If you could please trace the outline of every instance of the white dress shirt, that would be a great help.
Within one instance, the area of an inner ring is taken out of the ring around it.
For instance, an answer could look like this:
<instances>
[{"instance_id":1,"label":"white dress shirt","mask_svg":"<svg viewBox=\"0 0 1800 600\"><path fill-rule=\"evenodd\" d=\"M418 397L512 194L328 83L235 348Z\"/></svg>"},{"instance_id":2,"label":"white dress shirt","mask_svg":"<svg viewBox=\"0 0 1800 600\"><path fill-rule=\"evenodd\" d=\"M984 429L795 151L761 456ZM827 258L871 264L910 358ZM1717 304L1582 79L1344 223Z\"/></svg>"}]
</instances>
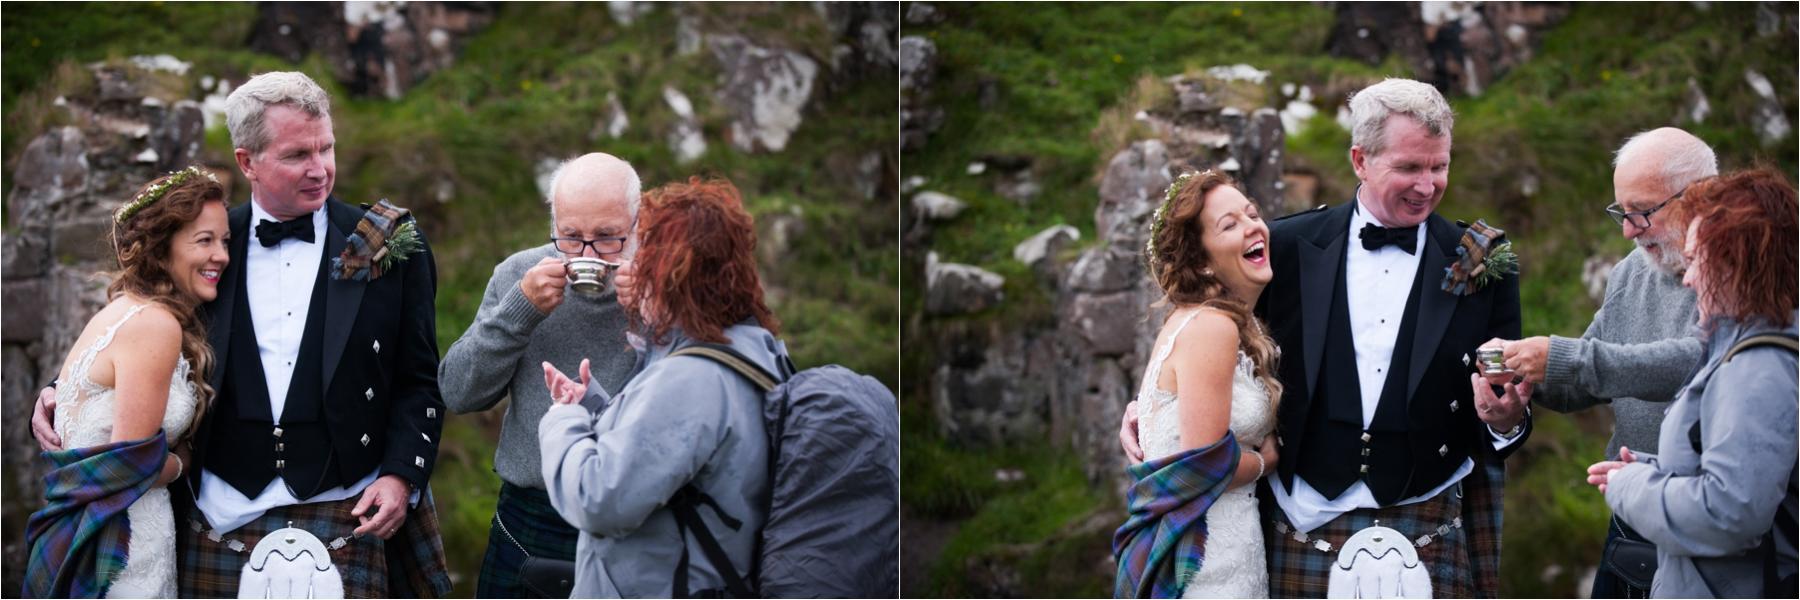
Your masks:
<instances>
[{"instance_id":1,"label":"white dress shirt","mask_svg":"<svg viewBox=\"0 0 1800 600\"><path fill-rule=\"evenodd\" d=\"M1364 248L1360 240L1360 230L1366 225L1387 226L1371 216L1359 197L1350 218L1345 260L1346 297L1362 402L1362 422L1365 429L1372 423L1388 374L1401 323L1426 245L1427 231L1423 222L1419 226L1412 254L1390 244L1372 251ZM1296 529L1307 532L1355 509L1382 507L1366 484L1360 478L1335 499L1328 499L1296 474L1293 491L1288 490L1279 476L1270 478L1271 489L1278 504ZM1445 481L1428 492L1399 502L1395 506L1417 503L1433 498L1471 473L1475 463L1466 458L1464 463ZM1496 449L1504 448L1519 438L1508 439L1490 432Z\"/></svg>"},{"instance_id":2,"label":"white dress shirt","mask_svg":"<svg viewBox=\"0 0 1800 600\"><path fill-rule=\"evenodd\" d=\"M267 384L274 424L280 424L300 348L327 233L326 208L313 212L314 243L288 238L271 247L264 247L255 237L255 225L263 221L281 221L267 213L253 198L244 265L239 266L245 270L246 297ZM203 468L196 504L216 531L228 532L249 523L270 509L301 503L279 475L255 498L247 497L211 471ZM376 480L379 468L357 482L321 493L306 502L337 501L356 496Z\"/></svg>"}]
</instances>

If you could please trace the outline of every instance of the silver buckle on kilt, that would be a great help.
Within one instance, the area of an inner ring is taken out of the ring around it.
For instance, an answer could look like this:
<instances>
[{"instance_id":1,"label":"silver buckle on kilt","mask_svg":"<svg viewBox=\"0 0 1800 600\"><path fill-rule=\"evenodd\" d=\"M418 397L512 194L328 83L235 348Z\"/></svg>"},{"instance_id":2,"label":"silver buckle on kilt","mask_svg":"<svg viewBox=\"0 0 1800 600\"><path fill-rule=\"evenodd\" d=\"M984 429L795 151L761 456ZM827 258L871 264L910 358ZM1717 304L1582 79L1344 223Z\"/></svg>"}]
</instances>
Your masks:
<instances>
[{"instance_id":1,"label":"silver buckle on kilt","mask_svg":"<svg viewBox=\"0 0 1800 600\"><path fill-rule=\"evenodd\" d=\"M1283 520L1278 517L1273 520L1277 532L1290 538L1303 545L1307 545L1321 552L1328 553L1332 552L1337 546L1322 537L1316 538L1289 525ZM1434 530L1410 540L1415 547L1423 548L1455 529L1462 527L1462 520L1458 515L1448 523L1440 525ZM1372 521L1374 526L1380 526L1380 519Z\"/></svg>"}]
</instances>

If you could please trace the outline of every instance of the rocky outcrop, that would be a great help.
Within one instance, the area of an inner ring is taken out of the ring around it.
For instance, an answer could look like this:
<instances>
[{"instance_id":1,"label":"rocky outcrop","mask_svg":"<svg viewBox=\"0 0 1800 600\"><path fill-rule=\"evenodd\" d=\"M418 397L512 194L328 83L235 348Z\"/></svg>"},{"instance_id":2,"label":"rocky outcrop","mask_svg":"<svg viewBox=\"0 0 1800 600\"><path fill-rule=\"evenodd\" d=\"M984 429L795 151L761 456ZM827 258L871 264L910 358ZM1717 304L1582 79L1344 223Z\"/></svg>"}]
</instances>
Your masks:
<instances>
[{"instance_id":1,"label":"rocky outcrop","mask_svg":"<svg viewBox=\"0 0 1800 600\"><path fill-rule=\"evenodd\" d=\"M942 108L931 104L932 87L936 75L937 51L934 43L922 36L905 36L900 40L899 55L901 94L901 131L902 149L909 151L923 148L929 136L942 126L945 116Z\"/></svg>"},{"instance_id":2,"label":"rocky outcrop","mask_svg":"<svg viewBox=\"0 0 1800 600\"><path fill-rule=\"evenodd\" d=\"M204 120L200 104L187 95L193 88L188 64L170 56L140 57L88 65L92 91L59 99L57 121L66 124L36 135L13 164L7 193L6 232L0 240L5 260L0 278L0 300L5 308L0 329L3 345L0 427L8 485L5 496L4 517L7 531L23 531L25 517L42 502L42 467L29 427L30 414L38 389L54 377L87 320L105 304L106 278L94 274L117 267L107 241L114 211L151 179L200 160ZM18 582L23 560L22 536L4 540L5 580Z\"/></svg>"},{"instance_id":3,"label":"rocky outcrop","mask_svg":"<svg viewBox=\"0 0 1800 600\"><path fill-rule=\"evenodd\" d=\"M1777 95L1774 87L1766 77L1754 70L1747 70L1744 75L1745 80L1756 96L1756 105L1751 117L1751 123L1763 146L1773 146L1788 138L1792 132L1792 126L1788 120L1781 101Z\"/></svg>"},{"instance_id":4,"label":"rocky outcrop","mask_svg":"<svg viewBox=\"0 0 1800 600\"><path fill-rule=\"evenodd\" d=\"M1176 174L1210 167L1236 173L1269 218L1290 212L1283 174L1285 136L1278 111L1266 104L1284 97L1270 92L1265 72L1239 65L1163 79L1170 88L1167 102L1143 108L1137 117L1155 136L1130 142L1106 159L1094 211L1095 244L1070 258L1056 248L1075 242L1079 233L1071 226L1051 227L1016 246L1013 259L1030 266L1043 282L1050 306L1044 317L1021 324L949 322L931 305L933 274L946 268L928 257L925 325L937 348L929 389L941 431L963 443L1041 443L1042 435L1081 454L1089 480L1101 486L1122 485L1125 462L1116 438L1125 405L1134 398L1150 347L1169 308L1154 306L1161 292L1146 276L1141 260L1150 218ZM982 157L978 175L1014 172L1030 162L1022 157Z\"/></svg>"},{"instance_id":5,"label":"rocky outcrop","mask_svg":"<svg viewBox=\"0 0 1800 600\"><path fill-rule=\"evenodd\" d=\"M972 265L939 262L936 252L928 253L926 264L926 295L925 310L928 315L953 315L975 313L999 304L1003 298L1004 277Z\"/></svg>"},{"instance_id":6,"label":"rocky outcrop","mask_svg":"<svg viewBox=\"0 0 1800 600\"><path fill-rule=\"evenodd\" d=\"M665 103L678 119L666 135L667 142L678 163L685 164L698 158L706 152L707 145L691 101L686 94L673 87L664 87L662 93Z\"/></svg>"},{"instance_id":7,"label":"rocky outcrop","mask_svg":"<svg viewBox=\"0 0 1800 600\"><path fill-rule=\"evenodd\" d=\"M818 64L804 54L795 51L760 47L739 36L718 35L708 38L722 74L716 98L732 115L730 130L733 145L743 152L763 150L778 152L785 148L789 138L802 122L801 114L812 94L814 79L819 71Z\"/></svg>"},{"instance_id":8,"label":"rocky outcrop","mask_svg":"<svg viewBox=\"0 0 1800 600\"><path fill-rule=\"evenodd\" d=\"M1444 92L1476 96L1511 69L1530 59L1544 32L1560 23L1570 11L1566 3L1542 2L1455 2L1337 3L1336 20L1326 47L1332 55L1359 60L1378 66L1390 52L1399 55L1412 71L1413 78L1431 83Z\"/></svg>"},{"instance_id":9,"label":"rocky outcrop","mask_svg":"<svg viewBox=\"0 0 1800 600\"><path fill-rule=\"evenodd\" d=\"M318 53L332 69L333 76L353 94L396 99L435 72L452 65L465 41L492 22L496 10L489 2L433 2L355 1L347 2L266 2L259 4L259 13L249 41L250 47L298 64L310 53Z\"/></svg>"}]
</instances>

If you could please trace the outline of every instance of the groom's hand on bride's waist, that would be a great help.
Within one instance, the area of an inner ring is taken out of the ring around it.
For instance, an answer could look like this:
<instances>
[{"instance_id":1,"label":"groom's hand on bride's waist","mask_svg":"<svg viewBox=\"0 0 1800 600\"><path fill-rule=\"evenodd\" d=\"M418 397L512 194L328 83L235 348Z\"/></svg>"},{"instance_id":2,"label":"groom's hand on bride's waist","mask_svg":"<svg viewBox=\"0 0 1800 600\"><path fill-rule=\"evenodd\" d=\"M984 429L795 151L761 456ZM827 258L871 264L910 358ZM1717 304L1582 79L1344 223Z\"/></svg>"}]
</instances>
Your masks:
<instances>
[{"instance_id":1,"label":"groom's hand on bride's waist","mask_svg":"<svg viewBox=\"0 0 1800 600\"><path fill-rule=\"evenodd\" d=\"M1119 437L1122 447L1128 459L1133 463L1142 462L1144 458L1144 452L1138 443L1136 400L1127 404L1124 410Z\"/></svg>"},{"instance_id":2,"label":"groom's hand on bride's waist","mask_svg":"<svg viewBox=\"0 0 1800 600\"><path fill-rule=\"evenodd\" d=\"M34 405L34 409L31 421L32 432L42 451L53 451L62 450L62 440L54 429L55 386L42 388Z\"/></svg>"}]
</instances>

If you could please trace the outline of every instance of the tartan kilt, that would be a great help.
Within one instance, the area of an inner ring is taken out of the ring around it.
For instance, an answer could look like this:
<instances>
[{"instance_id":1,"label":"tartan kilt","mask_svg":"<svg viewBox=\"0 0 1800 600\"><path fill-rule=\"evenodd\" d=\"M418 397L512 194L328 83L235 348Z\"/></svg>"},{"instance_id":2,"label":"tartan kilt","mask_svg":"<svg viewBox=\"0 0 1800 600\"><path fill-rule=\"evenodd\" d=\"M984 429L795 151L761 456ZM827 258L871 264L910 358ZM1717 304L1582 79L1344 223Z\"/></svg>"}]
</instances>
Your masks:
<instances>
[{"instance_id":1,"label":"tartan kilt","mask_svg":"<svg viewBox=\"0 0 1800 600\"><path fill-rule=\"evenodd\" d=\"M1264 534L1268 552L1270 595L1276 598L1327 598L1332 566L1345 541L1360 530L1374 525L1375 521L1414 540L1430 533L1432 542L1415 548L1431 577L1433 598L1494 597L1497 587L1497 571L1481 572L1498 565L1498 498L1487 498L1477 502L1465 491L1490 486L1492 479L1479 457L1473 474L1429 500L1402 506L1353 510L1307 533L1307 542L1297 540L1294 530L1270 494L1263 494ZM1493 515L1471 515L1478 506L1496 508ZM1322 538L1332 544L1329 552L1321 551L1313 545ZM1450 524L1460 516L1462 527L1451 527L1440 536L1438 528ZM1477 534L1477 530L1491 531L1493 535ZM1491 519L1492 527L1480 524Z\"/></svg>"},{"instance_id":2,"label":"tartan kilt","mask_svg":"<svg viewBox=\"0 0 1800 600\"><path fill-rule=\"evenodd\" d=\"M351 514L360 496L339 501L310 503L275 508L233 531L217 535L193 507L179 529L181 598L238 598L240 574L254 547L270 532L290 526L309 532L328 544L337 537L349 537L360 521ZM446 597L451 588L433 500L428 487L417 506L410 509L400 530L386 542L373 535L351 537L343 547L330 550L331 561L343 579L345 598Z\"/></svg>"}]
</instances>

